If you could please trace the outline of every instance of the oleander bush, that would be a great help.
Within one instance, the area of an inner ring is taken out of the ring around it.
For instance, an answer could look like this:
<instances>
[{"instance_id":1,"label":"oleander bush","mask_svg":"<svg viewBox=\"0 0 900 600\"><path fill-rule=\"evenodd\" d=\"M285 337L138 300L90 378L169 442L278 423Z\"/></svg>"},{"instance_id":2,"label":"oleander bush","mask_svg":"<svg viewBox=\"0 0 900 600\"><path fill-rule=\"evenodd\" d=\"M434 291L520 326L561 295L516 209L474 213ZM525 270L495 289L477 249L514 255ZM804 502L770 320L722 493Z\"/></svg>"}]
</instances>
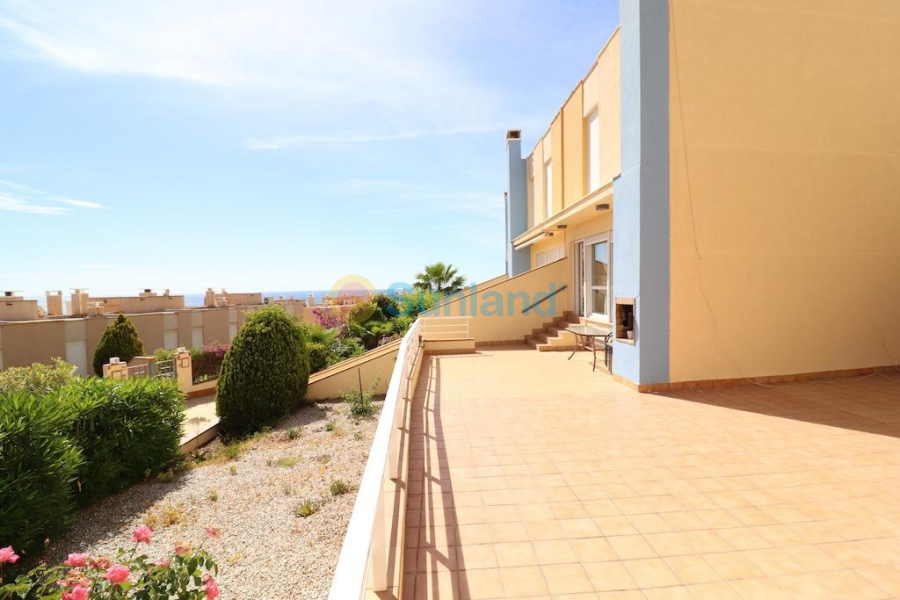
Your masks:
<instances>
[{"instance_id":1,"label":"oleander bush","mask_svg":"<svg viewBox=\"0 0 900 600\"><path fill-rule=\"evenodd\" d=\"M125 362L143 354L143 345L133 324L125 315L119 314L113 323L105 330L97 347L93 359L93 366L95 374L99 377L103 377L103 366L109 362L110 358L117 357Z\"/></svg>"},{"instance_id":2,"label":"oleander bush","mask_svg":"<svg viewBox=\"0 0 900 600\"><path fill-rule=\"evenodd\" d=\"M0 395L10 394L20 392L43 395L58 391L73 380L76 367L56 357L51 365L36 363L26 367L13 367L0 371Z\"/></svg>"},{"instance_id":3,"label":"oleander bush","mask_svg":"<svg viewBox=\"0 0 900 600\"><path fill-rule=\"evenodd\" d=\"M222 431L228 436L238 436L253 433L268 425L272 425L280 418L302 405L308 383L310 368L303 329L281 307L269 306L249 314L243 326L234 339L222 365L217 387L216 405Z\"/></svg>"},{"instance_id":4,"label":"oleander bush","mask_svg":"<svg viewBox=\"0 0 900 600\"><path fill-rule=\"evenodd\" d=\"M210 380L217 379L225 356L231 344L214 342L200 347L195 347L191 349L193 380L195 384Z\"/></svg>"},{"instance_id":5,"label":"oleander bush","mask_svg":"<svg viewBox=\"0 0 900 600\"><path fill-rule=\"evenodd\" d=\"M184 420L183 399L174 380L147 378L121 380L108 380L91 378L76 381L64 389L61 395L62 400L74 409L74 420L70 434L81 450L85 461L78 472L79 484L78 502L85 504L105 495L121 491L145 476L166 470L177 460Z\"/></svg>"},{"instance_id":6,"label":"oleander bush","mask_svg":"<svg viewBox=\"0 0 900 600\"><path fill-rule=\"evenodd\" d=\"M0 396L0 546L13 545L25 555L33 555L42 550L44 539L62 534L73 524L75 516L75 482L83 461L82 453L75 441L68 434L74 421L74 410L55 395L40 399L25 391Z\"/></svg>"},{"instance_id":7,"label":"oleander bush","mask_svg":"<svg viewBox=\"0 0 900 600\"><path fill-rule=\"evenodd\" d=\"M27 555L39 553L45 539L57 537L74 523L76 507L125 488L149 474L169 469L177 459L184 416L181 395L174 381L151 379L107 380L95 378L84 380L76 378L62 389L45 395L23 392L0 395L0 545L13 545Z\"/></svg>"}]
</instances>

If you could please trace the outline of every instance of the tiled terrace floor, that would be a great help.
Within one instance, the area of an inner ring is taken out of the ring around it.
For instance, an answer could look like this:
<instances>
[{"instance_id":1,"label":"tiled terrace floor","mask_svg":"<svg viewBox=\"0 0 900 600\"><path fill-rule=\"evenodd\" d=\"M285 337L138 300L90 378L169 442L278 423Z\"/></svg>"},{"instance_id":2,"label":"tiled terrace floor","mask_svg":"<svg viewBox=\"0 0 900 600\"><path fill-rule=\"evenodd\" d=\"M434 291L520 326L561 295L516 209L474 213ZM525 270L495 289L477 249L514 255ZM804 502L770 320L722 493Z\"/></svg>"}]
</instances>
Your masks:
<instances>
[{"instance_id":1,"label":"tiled terrace floor","mask_svg":"<svg viewBox=\"0 0 900 600\"><path fill-rule=\"evenodd\" d=\"M606 598L900 598L900 375L660 395L633 393L598 371L592 374L587 354L547 353L508 347L485 349L477 355L433 357L422 374L413 412L404 584L404 599L556 598L570 600Z\"/></svg>"}]
</instances>

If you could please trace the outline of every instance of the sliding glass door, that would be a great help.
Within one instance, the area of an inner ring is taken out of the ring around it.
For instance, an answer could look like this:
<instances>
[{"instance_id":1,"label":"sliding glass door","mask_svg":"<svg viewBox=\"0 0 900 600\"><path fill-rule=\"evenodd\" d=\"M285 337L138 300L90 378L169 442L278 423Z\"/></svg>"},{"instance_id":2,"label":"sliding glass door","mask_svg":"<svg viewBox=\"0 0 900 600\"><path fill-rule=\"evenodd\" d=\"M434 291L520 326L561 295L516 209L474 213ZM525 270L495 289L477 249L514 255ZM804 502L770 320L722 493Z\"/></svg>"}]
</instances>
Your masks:
<instances>
[{"instance_id":1,"label":"sliding glass door","mask_svg":"<svg viewBox=\"0 0 900 600\"><path fill-rule=\"evenodd\" d=\"M588 266L587 274L587 309L590 316L605 321L609 321L610 271L610 247L608 239L587 242L585 252L585 261Z\"/></svg>"}]
</instances>

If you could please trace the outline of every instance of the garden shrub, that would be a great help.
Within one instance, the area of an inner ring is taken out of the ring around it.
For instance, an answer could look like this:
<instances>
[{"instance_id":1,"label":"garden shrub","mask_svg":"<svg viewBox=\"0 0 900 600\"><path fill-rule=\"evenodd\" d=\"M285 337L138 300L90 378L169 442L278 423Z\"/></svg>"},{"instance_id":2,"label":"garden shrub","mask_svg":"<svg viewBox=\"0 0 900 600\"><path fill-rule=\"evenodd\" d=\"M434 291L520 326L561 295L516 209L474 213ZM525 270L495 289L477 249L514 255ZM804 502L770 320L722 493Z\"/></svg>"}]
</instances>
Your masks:
<instances>
[{"instance_id":1,"label":"garden shrub","mask_svg":"<svg viewBox=\"0 0 900 600\"><path fill-rule=\"evenodd\" d=\"M176 349L157 348L153 353L153 357L156 363L158 363L174 359L177 353Z\"/></svg>"},{"instance_id":2,"label":"garden shrub","mask_svg":"<svg viewBox=\"0 0 900 600\"><path fill-rule=\"evenodd\" d=\"M309 358L309 365L310 373L315 373L325 368L329 363L329 359L331 355L331 349L320 342L308 342L307 347Z\"/></svg>"},{"instance_id":3,"label":"garden shrub","mask_svg":"<svg viewBox=\"0 0 900 600\"><path fill-rule=\"evenodd\" d=\"M218 378L221 366L225 356L231 344L214 342L200 347L191 348L193 380L195 384Z\"/></svg>"},{"instance_id":4,"label":"garden shrub","mask_svg":"<svg viewBox=\"0 0 900 600\"><path fill-rule=\"evenodd\" d=\"M94 373L99 377L103 377L103 365L107 364L112 357L117 357L125 362L143 354L143 345L133 324L123 314L119 314L113 323L107 327L100 340L96 349L93 360Z\"/></svg>"},{"instance_id":5,"label":"garden shrub","mask_svg":"<svg viewBox=\"0 0 900 600\"><path fill-rule=\"evenodd\" d=\"M93 378L77 381L62 391L61 399L74 409L74 421L71 431L72 438L81 450L85 461L78 471L79 485L78 502L85 504L102 496L123 490L147 474L167 470L177 460L184 419L183 402L176 381L146 378L122 380L106 380Z\"/></svg>"},{"instance_id":6,"label":"garden shrub","mask_svg":"<svg viewBox=\"0 0 900 600\"><path fill-rule=\"evenodd\" d=\"M0 395L6 395L18 392L25 392L40 396L46 395L60 390L73 379L76 367L56 357L52 366L39 363L35 363L26 367L13 367L0 371Z\"/></svg>"},{"instance_id":7,"label":"garden shrub","mask_svg":"<svg viewBox=\"0 0 900 600\"><path fill-rule=\"evenodd\" d=\"M55 537L68 529L75 520L74 483L78 470L82 464L82 453L72 439L63 433L70 431L73 421L73 409L54 395L40 398L28 393L21 392L0 396L0 546L12 545L27 556L40 552L47 537Z\"/></svg>"},{"instance_id":8,"label":"garden shrub","mask_svg":"<svg viewBox=\"0 0 900 600\"><path fill-rule=\"evenodd\" d=\"M240 435L256 432L264 426L274 424L277 420L302 404L306 393L310 369L303 330L281 307L270 306L251 313L232 342L231 349L225 356L217 386L216 406L222 432L228 435Z\"/></svg>"}]
</instances>

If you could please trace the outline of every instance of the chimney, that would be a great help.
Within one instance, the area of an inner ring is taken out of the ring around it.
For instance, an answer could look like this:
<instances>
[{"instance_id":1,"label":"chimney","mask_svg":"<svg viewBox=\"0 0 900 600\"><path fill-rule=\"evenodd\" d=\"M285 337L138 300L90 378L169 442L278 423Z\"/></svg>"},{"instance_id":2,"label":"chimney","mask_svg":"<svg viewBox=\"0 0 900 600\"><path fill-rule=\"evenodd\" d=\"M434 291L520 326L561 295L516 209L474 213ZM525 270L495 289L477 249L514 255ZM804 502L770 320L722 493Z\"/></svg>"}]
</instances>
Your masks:
<instances>
[{"instance_id":1,"label":"chimney","mask_svg":"<svg viewBox=\"0 0 900 600\"><path fill-rule=\"evenodd\" d=\"M507 272L510 277L520 274L530 269L530 250L526 248L515 250L512 245L512 241L527 230L527 184L526 163L521 154L521 130L508 130L506 137L508 168L508 189L506 193L506 240Z\"/></svg>"},{"instance_id":2,"label":"chimney","mask_svg":"<svg viewBox=\"0 0 900 600\"><path fill-rule=\"evenodd\" d=\"M47 315L53 317L63 315L63 299L61 290L54 291L46 291Z\"/></svg>"},{"instance_id":3,"label":"chimney","mask_svg":"<svg viewBox=\"0 0 900 600\"><path fill-rule=\"evenodd\" d=\"M88 295L85 289L81 288L76 288L71 295L71 314L74 316L85 316L87 313Z\"/></svg>"}]
</instances>

